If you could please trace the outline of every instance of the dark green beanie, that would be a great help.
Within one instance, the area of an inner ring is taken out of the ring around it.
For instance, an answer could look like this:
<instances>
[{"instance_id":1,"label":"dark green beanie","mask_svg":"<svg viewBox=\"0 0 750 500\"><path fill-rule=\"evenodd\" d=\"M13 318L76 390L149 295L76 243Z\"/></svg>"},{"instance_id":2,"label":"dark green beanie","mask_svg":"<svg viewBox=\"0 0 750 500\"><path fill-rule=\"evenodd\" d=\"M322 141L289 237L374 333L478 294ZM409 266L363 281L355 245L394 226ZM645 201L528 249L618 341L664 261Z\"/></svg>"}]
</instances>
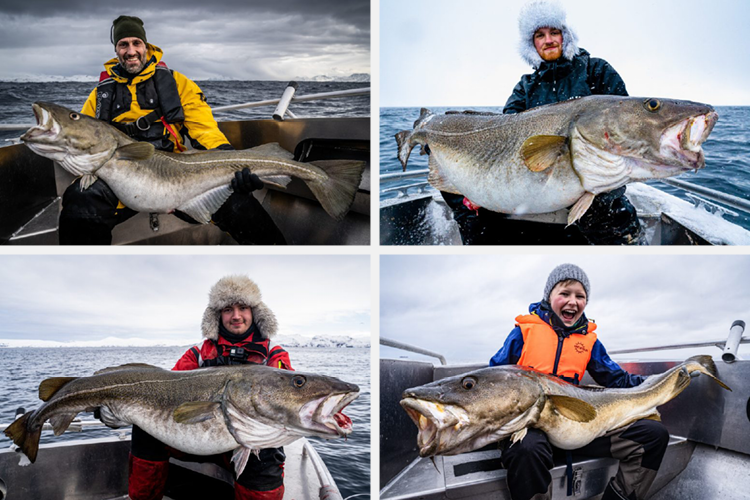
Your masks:
<instances>
[{"instance_id":1,"label":"dark green beanie","mask_svg":"<svg viewBox=\"0 0 750 500\"><path fill-rule=\"evenodd\" d=\"M116 19L113 22L111 33L111 41L116 46L118 41L124 38L131 37L136 37L141 39L145 43L147 42L145 30L143 26L143 22L140 18L132 16L121 16Z\"/></svg>"}]
</instances>

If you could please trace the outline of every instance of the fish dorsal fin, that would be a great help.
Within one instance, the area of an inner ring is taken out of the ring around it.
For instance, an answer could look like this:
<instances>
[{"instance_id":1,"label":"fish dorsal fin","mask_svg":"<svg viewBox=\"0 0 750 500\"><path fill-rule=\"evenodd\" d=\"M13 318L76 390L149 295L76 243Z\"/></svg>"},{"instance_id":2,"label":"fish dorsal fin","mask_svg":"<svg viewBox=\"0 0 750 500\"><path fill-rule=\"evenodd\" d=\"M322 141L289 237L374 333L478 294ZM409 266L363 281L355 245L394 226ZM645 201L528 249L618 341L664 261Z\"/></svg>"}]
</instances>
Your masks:
<instances>
[{"instance_id":1,"label":"fish dorsal fin","mask_svg":"<svg viewBox=\"0 0 750 500\"><path fill-rule=\"evenodd\" d=\"M573 397L558 395L549 395L548 397L559 414L569 419L579 422L588 422L594 419L597 413L594 407L585 401Z\"/></svg>"},{"instance_id":2,"label":"fish dorsal fin","mask_svg":"<svg viewBox=\"0 0 750 500\"><path fill-rule=\"evenodd\" d=\"M430 156L428 163L429 167L428 182L436 189L458 195L462 194L450 181L445 178L436 160L434 160L433 156Z\"/></svg>"},{"instance_id":3,"label":"fish dorsal fin","mask_svg":"<svg viewBox=\"0 0 750 500\"><path fill-rule=\"evenodd\" d=\"M196 197L186 201L187 202L176 208L185 213L200 223L205 224L211 222L211 217L224 203L231 195L232 191L230 185L226 184L212 189L201 194Z\"/></svg>"},{"instance_id":4,"label":"fish dorsal fin","mask_svg":"<svg viewBox=\"0 0 750 500\"><path fill-rule=\"evenodd\" d=\"M173 413L174 422L185 424L195 424L214 418L214 411L220 407L220 403L207 401L198 401L185 403L177 407Z\"/></svg>"},{"instance_id":5,"label":"fish dorsal fin","mask_svg":"<svg viewBox=\"0 0 750 500\"><path fill-rule=\"evenodd\" d=\"M287 160L294 160L294 154L281 147L278 142L273 142L254 147L248 150L263 156L279 158Z\"/></svg>"},{"instance_id":6,"label":"fish dorsal fin","mask_svg":"<svg viewBox=\"0 0 750 500\"><path fill-rule=\"evenodd\" d=\"M39 399L43 401L47 401L65 385L70 382L77 379L77 377L52 377L42 381L39 386Z\"/></svg>"},{"instance_id":7,"label":"fish dorsal fin","mask_svg":"<svg viewBox=\"0 0 750 500\"><path fill-rule=\"evenodd\" d=\"M582 217L591 205L596 195L587 191L573 206L570 210L568 215L567 226L571 225Z\"/></svg>"},{"instance_id":8,"label":"fish dorsal fin","mask_svg":"<svg viewBox=\"0 0 750 500\"><path fill-rule=\"evenodd\" d=\"M144 161L149 159L154 155L155 149L152 143L142 142L136 142L121 147L116 150L117 158L122 160L137 161Z\"/></svg>"},{"instance_id":9,"label":"fish dorsal fin","mask_svg":"<svg viewBox=\"0 0 750 500\"><path fill-rule=\"evenodd\" d=\"M560 157L569 154L567 142L567 138L563 136L551 135L535 135L525 140L520 150L521 157L528 169L534 172L541 172L555 165Z\"/></svg>"},{"instance_id":10,"label":"fish dorsal fin","mask_svg":"<svg viewBox=\"0 0 750 500\"><path fill-rule=\"evenodd\" d=\"M130 369L142 369L163 370L163 369L155 366L143 363L127 363L129 364L118 365L120 366L110 367L104 368L95 372L94 371L94 375L99 375L101 374L113 372Z\"/></svg>"}]
</instances>

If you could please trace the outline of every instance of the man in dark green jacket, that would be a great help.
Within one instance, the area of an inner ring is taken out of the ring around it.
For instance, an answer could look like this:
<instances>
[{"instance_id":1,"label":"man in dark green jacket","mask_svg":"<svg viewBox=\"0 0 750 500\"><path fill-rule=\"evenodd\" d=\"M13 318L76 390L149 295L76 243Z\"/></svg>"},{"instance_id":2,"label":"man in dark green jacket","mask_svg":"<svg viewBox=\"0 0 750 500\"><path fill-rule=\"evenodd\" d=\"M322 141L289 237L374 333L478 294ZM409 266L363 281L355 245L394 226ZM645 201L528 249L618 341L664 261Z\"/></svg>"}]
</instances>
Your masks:
<instances>
[{"instance_id":1,"label":"man in dark green jacket","mask_svg":"<svg viewBox=\"0 0 750 500\"><path fill-rule=\"evenodd\" d=\"M529 3L522 9L519 19L520 42L519 50L522 58L534 68L535 72L523 76L503 108L503 114L518 113L538 106L590 95L628 95L623 80L610 64L602 59L594 58L585 50L578 47L578 37L566 23L566 14L560 6L545 0ZM630 244L636 243L640 232L640 226L635 209L625 196L625 186L612 191L598 195L585 215L575 224L559 234L561 241L544 241L549 243ZM510 229L507 216L483 209L472 210L463 205L463 196L443 193L443 197L453 210L464 244L511 244L528 243L528 241L519 241Z\"/></svg>"}]
</instances>

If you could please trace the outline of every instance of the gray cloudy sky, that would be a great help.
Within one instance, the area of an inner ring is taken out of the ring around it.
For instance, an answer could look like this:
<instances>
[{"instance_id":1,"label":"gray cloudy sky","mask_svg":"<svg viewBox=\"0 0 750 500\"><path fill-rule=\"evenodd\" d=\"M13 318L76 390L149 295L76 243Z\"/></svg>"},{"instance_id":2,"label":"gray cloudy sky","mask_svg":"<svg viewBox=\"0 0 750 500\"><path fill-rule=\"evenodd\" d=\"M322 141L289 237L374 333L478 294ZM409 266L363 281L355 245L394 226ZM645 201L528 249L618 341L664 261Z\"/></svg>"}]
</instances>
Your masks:
<instances>
[{"instance_id":1,"label":"gray cloudy sky","mask_svg":"<svg viewBox=\"0 0 750 500\"><path fill-rule=\"evenodd\" d=\"M591 286L591 297L585 313L598 324L597 336L608 350L726 339L733 321L739 319L750 323L750 256L723 255L701 256L664 255L591 255L579 253L566 255L561 252L557 255L382 256L380 267L380 327L382 336L443 353L449 362L488 362L500 347L513 327L515 316L527 313L529 304L540 300L547 277L555 266L567 262L579 265L587 272ZM721 355L720 349L712 348L675 351L667 355L663 353L622 355L619 359L632 359L640 357L684 359L698 353ZM398 358L405 352L381 346L381 357ZM746 359L750 357L750 344L740 348Z\"/></svg>"},{"instance_id":2,"label":"gray cloudy sky","mask_svg":"<svg viewBox=\"0 0 750 500\"><path fill-rule=\"evenodd\" d=\"M0 256L0 339L27 339L64 341L99 340L108 337L158 339L166 343L191 344L201 341L200 324L210 288L218 279L229 274L246 274L259 285L265 302L276 314L280 326L279 334L295 336L301 339L315 335L346 335L361 339L370 338L370 281L369 256L309 256L213 255L125 256L121 255L35 256Z\"/></svg>"},{"instance_id":3,"label":"gray cloudy sky","mask_svg":"<svg viewBox=\"0 0 750 500\"><path fill-rule=\"evenodd\" d=\"M680 98L717 105L750 105L750 68L746 46L747 25L750 18L750 3L746 0L631 0L627 1L559 0L566 10L568 22L577 32L580 46L588 50L593 56L605 59L619 72L632 96ZM518 16L524 0L474 0L468 3L449 0L380 0L380 106L503 106L521 76L532 71L518 54Z\"/></svg>"},{"instance_id":4,"label":"gray cloudy sky","mask_svg":"<svg viewBox=\"0 0 750 500\"><path fill-rule=\"evenodd\" d=\"M251 80L283 80L321 75L344 77L354 73L370 73L370 2L366 0L224 0L202 1L191 0L131 1L120 3L77 0L25 0L0 2L0 80L32 76L64 76L89 75L96 80L104 62L115 55L109 39L112 20L122 14L138 16L144 21L148 41L165 51L164 62L194 80L217 78Z\"/></svg>"}]
</instances>

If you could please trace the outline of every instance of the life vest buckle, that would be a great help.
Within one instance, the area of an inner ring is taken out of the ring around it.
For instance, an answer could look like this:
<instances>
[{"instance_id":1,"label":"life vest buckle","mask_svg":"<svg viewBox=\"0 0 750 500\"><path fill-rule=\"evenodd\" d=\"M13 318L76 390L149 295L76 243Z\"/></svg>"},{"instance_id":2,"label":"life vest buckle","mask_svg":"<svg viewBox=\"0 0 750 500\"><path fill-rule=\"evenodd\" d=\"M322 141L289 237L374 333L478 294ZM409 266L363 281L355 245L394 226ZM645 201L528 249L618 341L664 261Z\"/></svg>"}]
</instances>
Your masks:
<instances>
[{"instance_id":1,"label":"life vest buckle","mask_svg":"<svg viewBox=\"0 0 750 500\"><path fill-rule=\"evenodd\" d=\"M138 129L142 131L144 131L148 130L151 126L152 125L145 120L144 119L145 127L141 125L141 120L146 118L145 114L144 116L141 116L136 119L135 124Z\"/></svg>"}]
</instances>

